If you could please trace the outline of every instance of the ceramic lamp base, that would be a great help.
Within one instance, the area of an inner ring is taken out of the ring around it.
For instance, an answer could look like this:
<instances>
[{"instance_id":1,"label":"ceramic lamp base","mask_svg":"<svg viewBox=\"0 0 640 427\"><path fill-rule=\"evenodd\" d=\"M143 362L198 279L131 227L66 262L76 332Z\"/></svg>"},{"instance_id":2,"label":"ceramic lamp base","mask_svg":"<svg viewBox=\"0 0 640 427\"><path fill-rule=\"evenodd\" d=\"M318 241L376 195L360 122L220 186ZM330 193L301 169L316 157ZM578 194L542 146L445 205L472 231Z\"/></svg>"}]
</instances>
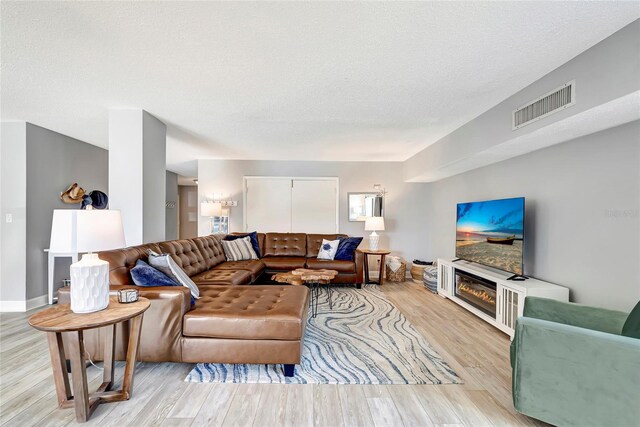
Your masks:
<instances>
[{"instance_id":1,"label":"ceramic lamp base","mask_svg":"<svg viewBox=\"0 0 640 427\"><path fill-rule=\"evenodd\" d=\"M380 236L374 231L369 236L369 249L372 250L378 250L379 248L379 240Z\"/></svg>"},{"instance_id":2,"label":"ceramic lamp base","mask_svg":"<svg viewBox=\"0 0 640 427\"><path fill-rule=\"evenodd\" d=\"M98 258L97 254L90 253L84 255L80 261L72 264L70 268L71 280L70 290L71 310L75 313L89 313L99 311L105 309L109 304L109 263Z\"/></svg>"}]
</instances>

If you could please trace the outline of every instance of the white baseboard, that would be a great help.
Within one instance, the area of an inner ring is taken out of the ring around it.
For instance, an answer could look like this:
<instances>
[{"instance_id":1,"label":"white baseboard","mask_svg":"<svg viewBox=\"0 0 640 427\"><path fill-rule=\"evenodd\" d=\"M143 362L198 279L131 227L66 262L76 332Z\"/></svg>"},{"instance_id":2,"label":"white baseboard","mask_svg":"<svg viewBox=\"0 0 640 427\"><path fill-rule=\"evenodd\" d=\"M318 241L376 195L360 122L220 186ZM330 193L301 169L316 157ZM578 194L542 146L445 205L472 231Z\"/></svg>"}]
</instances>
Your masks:
<instances>
[{"instance_id":1,"label":"white baseboard","mask_svg":"<svg viewBox=\"0 0 640 427\"><path fill-rule=\"evenodd\" d=\"M30 310L47 305L48 305L48 297L47 295L43 295L38 297L30 299L26 301L26 311Z\"/></svg>"},{"instance_id":2,"label":"white baseboard","mask_svg":"<svg viewBox=\"0 0 640 427\"><path fill-rule=\"evenodd\" d=\"M47 305L48 303L48 298L47 294L24 301L0 301L0 312L23 312Z\"/></svg>"},{"instance_id":3,"label":"white baseboard","mask_svg":"<svg viewBox=\"0 0 640 427\"><path fill-rule=\"evenodd\" d=\"M0 301L0 312L25 312L26 310L26 301Z\"/></svg>"}]
</instances>

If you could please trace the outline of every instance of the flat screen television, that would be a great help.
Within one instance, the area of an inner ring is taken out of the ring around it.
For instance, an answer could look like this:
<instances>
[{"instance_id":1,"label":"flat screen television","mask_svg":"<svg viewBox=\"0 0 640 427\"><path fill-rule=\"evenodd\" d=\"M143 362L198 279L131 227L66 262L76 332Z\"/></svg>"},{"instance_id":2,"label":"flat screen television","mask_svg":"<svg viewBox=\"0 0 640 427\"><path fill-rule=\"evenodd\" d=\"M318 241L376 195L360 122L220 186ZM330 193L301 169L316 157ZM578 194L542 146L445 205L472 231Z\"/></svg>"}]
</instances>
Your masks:
<instances>
[{"instance_id":1,"label":"flat screen television","mask_svg":"<svg viewBox=\"0 0 640 427\"><path fill-rule=\"evenodd\" d=\"M457 208L456 235L456 257L462 259L482 264L519 275L523 275L524 219L525 200L523 197L466 203L458 203Z\"/></svg>"}]
</instances>

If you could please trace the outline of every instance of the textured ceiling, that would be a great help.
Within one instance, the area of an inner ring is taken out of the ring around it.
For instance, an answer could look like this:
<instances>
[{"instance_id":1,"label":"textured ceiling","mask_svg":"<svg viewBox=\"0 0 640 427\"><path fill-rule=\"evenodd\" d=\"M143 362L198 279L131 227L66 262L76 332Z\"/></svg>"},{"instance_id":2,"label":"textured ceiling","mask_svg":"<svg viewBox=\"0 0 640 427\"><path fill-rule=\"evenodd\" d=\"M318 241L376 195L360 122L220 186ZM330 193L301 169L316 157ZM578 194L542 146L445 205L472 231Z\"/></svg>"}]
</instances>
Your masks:
<instances>
[{"instance_id":1,"label":"textured ceiling","mask_svg":"<svg viewBox=\"0 0 640 427\"><path fill-rule=\"evenodd\" d=\"M195 158L307 160L404 160L639 17L639 2L482 2L362 3L60 2L1 2L2 120L25 120L105 148L108 144L108 108L143 108L168 125L167 161L169 169L188 175L195 174Z\"/></svg>"}]
</instances>

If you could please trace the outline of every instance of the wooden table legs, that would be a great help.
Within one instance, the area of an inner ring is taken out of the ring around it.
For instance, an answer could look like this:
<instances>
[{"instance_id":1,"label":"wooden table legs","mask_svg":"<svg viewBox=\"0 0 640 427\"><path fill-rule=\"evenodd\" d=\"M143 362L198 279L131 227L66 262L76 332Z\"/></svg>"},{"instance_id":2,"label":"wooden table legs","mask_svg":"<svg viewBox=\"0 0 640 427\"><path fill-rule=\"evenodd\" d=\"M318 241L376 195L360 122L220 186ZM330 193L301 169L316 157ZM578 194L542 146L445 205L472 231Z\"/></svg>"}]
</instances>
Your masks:
<instances>
[{"instance_id":1,"label":"wooden table legs","mask_svg":"<svg viewBox=\"0 0 640 427\"><path fill-rule=\"evenodd\" d=\"M73 388L72 396L65 361L65 351L62 339L62 333L56 332L48 332L47 334L53 370L54 379L59 406L62 408L75 407L77 422L86 422L100 403L116 402L130 399L132 392L135 365L138 352L143 315L141 314L129 320L130 330L122 389L117 391L110 391L114 381L115 353L115 324L110 325L105 328L105 348L103 382L96 392L89 394L87 383L85 353L83 337L83 331L68 332L68 345L67 354L71 361L71 373Z\"/></svg>"},{"instance_id":2,"label":"wooden table legs","mask_svg":"<svg viewBox=\"0 0 640 427\"><path fill-rule=\"evenodd\" d=\"M72 397L67 371L65 355L63 350L62 333L47 332L47 337L52 365L53 374L59 407L63 407Z\"/></svg>"},{"instance_id":3,"label":"wooden table legs","mask_svg":"<svg viewBox=\"0 0 640 427\"><path fill-rule=\"evenodd\" d=\"M369 255L377 255L375 254L369 254L365 253L364 268L364 278L365 284L369 283L383 285L384 283L384 272L385 260L386 254L379 254L381 258L380 259L380 263L378 280L374 281L370 279L369 269L368 262Z\"/></svg>"}]
</instances>

